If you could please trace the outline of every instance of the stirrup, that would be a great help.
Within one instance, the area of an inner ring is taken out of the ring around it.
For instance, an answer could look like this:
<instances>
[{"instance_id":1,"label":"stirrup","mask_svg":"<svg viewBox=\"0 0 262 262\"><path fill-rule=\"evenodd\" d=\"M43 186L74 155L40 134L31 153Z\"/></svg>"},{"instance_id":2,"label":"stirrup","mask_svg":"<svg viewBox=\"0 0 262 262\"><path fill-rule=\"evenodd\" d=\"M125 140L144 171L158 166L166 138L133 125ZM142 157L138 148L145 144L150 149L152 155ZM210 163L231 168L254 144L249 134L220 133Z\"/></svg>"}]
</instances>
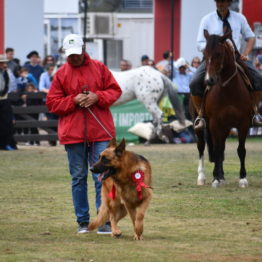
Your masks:
<instances>
[{"instance_id":1,"label":"stirrup","mask_svg":"<svg viewBox=\"0 0 262 262\"><path fill-rule=\"evenodd\" d=\"M255 127L262 127L262 116L259 114L255 114L252 119L252 125Z\"/></svg>"},{"instance_id":2,"label":"stirrup","mask_svg":"<svg viewBox=\"0 0 262 262\"><path fill-rule=\"evenodd\" d=\"M206 126L206 122L204 118L203 117L199 117L199 116L195 119L194 124L194 130L197 131L203 130Z\"/></svg>"}]
</instances>

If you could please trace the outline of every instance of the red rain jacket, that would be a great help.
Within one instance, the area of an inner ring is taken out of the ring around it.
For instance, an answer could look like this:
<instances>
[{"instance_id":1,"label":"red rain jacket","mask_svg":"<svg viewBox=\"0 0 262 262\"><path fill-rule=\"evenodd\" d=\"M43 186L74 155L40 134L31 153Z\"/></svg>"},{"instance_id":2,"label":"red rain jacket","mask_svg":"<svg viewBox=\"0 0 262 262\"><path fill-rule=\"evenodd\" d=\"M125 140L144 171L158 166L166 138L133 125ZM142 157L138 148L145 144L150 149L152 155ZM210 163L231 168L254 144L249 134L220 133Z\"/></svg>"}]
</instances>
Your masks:
<instances>
[{"instance_id":1,"label":"red rain jacket","mask_svg":"<svg viewBox=\"0 0 262 262\"><path fill-rule=\"evenodd\" d=\"M65 144L80 143L84 141L86 132L86 137L88 142L102 141L111 140L111 138L107 133L95 119L86 109L82 109L74 103L74 97L78 94L83 92L82 87L87 86L89 91L95 92L99 99L97 103L90 107L90 109L112 136L115 137L115 130L112 116L109 107L120 97L122 92L118 84L106 66L100 62L92 59L85 53L86 58L83 65L79 67L73 67L68 62L65 64L56 72L46 99L46 102L49 112L59 115L58 132L59 140L61 144ZM85 133L84 114L86 114L86 125L87 129Z\"/></svg>"}]
</instances>

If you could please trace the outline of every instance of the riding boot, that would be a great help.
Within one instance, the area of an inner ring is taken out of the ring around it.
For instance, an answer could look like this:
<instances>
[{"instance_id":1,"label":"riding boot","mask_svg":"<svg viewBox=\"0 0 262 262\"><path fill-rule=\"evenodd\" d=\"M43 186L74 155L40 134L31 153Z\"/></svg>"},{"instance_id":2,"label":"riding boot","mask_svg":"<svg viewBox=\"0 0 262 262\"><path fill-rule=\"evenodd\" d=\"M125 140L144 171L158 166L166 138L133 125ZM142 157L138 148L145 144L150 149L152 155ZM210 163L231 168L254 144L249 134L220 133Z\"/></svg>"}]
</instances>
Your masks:
<instances>
[{"instance_id":1,"label":"riding boot","mask_svg":"<svg viewBox=\"0 0 262 262\"><path fill-rule=\"evenodd\" d=\"M192 96L192 100L198 114L198 117L195 119L194 124L194 130L196 131L200 131L204 129L206 125L205 120L203 117L203 97L199 96Z\"/></svg>"},{"instance_id":2,"label":"riding boot","mask_svg":"<svg viewBox=\"0 0 262 262\"><path fill-rule=\"evenodd\" d=\"M257 113L258 114L254 114L252 121L252 125L255 127L262 127L262 116L261 115Z\"/></svg>"},{"instance_id":3,"label":"riding boot","mask_svg":"<svg viewBox=\"0 0 262 262\"><path fill-rule=\"evenodd\" d=\"M255 104L254 109L254 115L252 119L252 125L255 127L262 127L262 116L259 114L257 106Z\"/></svg>"}]
</instances>

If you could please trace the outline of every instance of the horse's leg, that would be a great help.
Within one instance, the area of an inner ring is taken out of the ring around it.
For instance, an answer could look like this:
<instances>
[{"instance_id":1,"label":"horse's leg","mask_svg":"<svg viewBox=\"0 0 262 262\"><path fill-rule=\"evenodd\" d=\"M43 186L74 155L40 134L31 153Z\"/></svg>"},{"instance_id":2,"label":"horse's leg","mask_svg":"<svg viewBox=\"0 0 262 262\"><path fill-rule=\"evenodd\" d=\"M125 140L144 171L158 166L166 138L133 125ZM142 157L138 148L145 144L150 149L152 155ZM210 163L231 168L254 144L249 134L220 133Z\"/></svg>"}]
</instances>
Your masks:
<instances>
[{"instance_id":1,"label":"horse's leg","mask_svg":"<svg viewBox=\"0 0 262 262\"><path fill-rule=\"evenodd\" d=\"M248 132L248 128L244 128L239 131L239 144L237 150L240 161L240 175L239 186L243 188L249 187L248 186L248 182L246 178L245 160L246 154L245 144L246 138Z\"/></svg>"},{"instance_id":2,"label":"horse's leg","mask_svg":"<svg viewBox=\"0 0 262 262\"><path fill-rule=\"evenodd\" d=\"M144 102L146 101L141 101L139 102L143 103L147 110L151 113L153 120L154 129L152 134L150 140L156 137L157 135L157 138L160 134L162 129L162 112L155 101L147 101L147 103ZM168 142L166 141L160 137L160 139L164 141L164 142Z\"/></svg>"},{"instance_id":3,"label":"horse's leg","mask_svg":"<svg viewBox=\"0 0 262 262\"><path fill-rule=\"evenodd\" d=\"M219 187L222 184L220 179L224 177L223 170L223 158L225 147L225 141L219 141L217 144L217 141L214 145L214 161L213 178L212 187L217 188L215 187Z\"/></svg>"},{"instance_id":4,"label":"horse's leg","mask_svg":"<svg viewBox=\"0 0 262 262\"><path fill-rule=\"evenodd\" d=\"M224 154L226 137L227 137L229 131L228 129L224 127L222 128L215 126L212 127L212 124L217 123L217 119L210 123L211 130L210 128L210 134L212 141L213 152L210 152L213 162L214 160L213 178L212 187L216 188L223 184L224 180L224 172L223 168Z\"/></svg>"},{"instance_id":5,"label":"horse's leg","mask_svg":"<svg viewBox=\"0 0 262 262\"><path fill-rule=\"evenodd\" d=\"M209 161L213 163L214 161L214 152L212 139L209 127L208 128L208 124L207 122L206 135L207 146L209 157Z\"/></svg>"},{"instance_id":6,"label":"horse's leg","mask_svg":"<svg viewBox=\"0 0 262 262\"><path fill-rule=\"evenodd\" d=\"M197 146L199 154L199 158L198 171L197 185L204 185L206 180L206 178L204 172L204 156L205 144L204 131L202 130L200 130L196 132L197 140Z\"/></svg>"}]
</instances>

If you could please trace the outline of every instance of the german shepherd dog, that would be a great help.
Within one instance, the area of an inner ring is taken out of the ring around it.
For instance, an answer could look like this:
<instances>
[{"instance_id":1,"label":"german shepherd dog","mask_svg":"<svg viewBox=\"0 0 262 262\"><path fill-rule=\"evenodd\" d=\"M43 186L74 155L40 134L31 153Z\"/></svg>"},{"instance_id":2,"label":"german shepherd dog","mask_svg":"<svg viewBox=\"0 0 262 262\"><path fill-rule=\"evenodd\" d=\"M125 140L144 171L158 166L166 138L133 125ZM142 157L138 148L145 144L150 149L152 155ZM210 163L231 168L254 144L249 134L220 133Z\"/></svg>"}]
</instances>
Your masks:
<instances>
[{"instance_id":1,"label":"german shepherd dog","mask_svg":"<svg viewBox=\"0 0 262 262\"><path fill-rule=\"evenodd\" d=\"M151 166L147 159L139 155L125 149L126 145L124 138L117 146L116 140L112 139L107 147L100 155L100 159L95 163L91 169L92 172L97 173L101 173L102 185L101 196L102 194L102 202L97 216L91 224L90 222L88 229L93 230L104 224L109 219L111 223L112 235L116 237L120 236L121 232L117 225L119 220L126 216L127 212L128 212L133 223L135 240L142 240L143 224L144 216L152 197L151 178Z\"/></svg>"}]
</instances>

